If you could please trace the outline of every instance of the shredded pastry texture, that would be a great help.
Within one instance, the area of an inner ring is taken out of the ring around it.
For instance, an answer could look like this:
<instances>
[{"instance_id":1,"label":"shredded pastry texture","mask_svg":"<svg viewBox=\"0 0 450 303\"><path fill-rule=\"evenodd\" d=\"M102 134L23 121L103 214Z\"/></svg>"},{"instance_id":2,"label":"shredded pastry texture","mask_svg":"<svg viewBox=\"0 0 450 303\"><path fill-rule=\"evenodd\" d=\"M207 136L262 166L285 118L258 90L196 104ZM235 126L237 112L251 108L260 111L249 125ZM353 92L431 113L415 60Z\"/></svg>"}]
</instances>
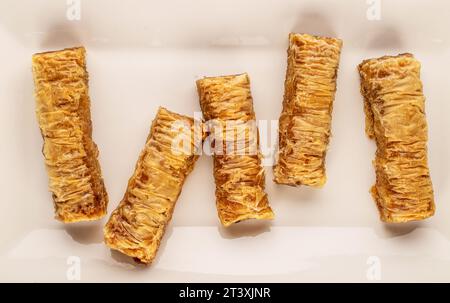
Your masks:
<instances>
[{"instance_id":1,"label":"shredded pastry texture","mask_svg":"<svg viewBox=\"0 0 450 303\"><path fill-rule=\"evenodd\" d=\"M369 137L376 140L377 150L374 164L376 172L376 182L371 191L380 213L381 220L387 222L398 223L428 218L434 214L435 208L432 184L427 162L427 124L425 114L425 103L420 76L420 63L410 54L402 54L397 56L388 56L363 61L359 66L359 70L361 81L361 92L364 98L364 105L366 117L366 132Z\"/></svg>"},{"instance_id":2,"label":"shredded pastry texture","mask_svg":"<svg viewBox=\"0 0 450 303\"><path fill-rule=\"evenodd\" d=\"M130 256L143 263L151 263L155 257L166 227L171 219L174 208L186 178L192 170L197 159L202 144L203 136L201 122L195 123L193 119L169 111L161 106L152 124L151 129L144 148L139 157L133 174L129 181L125 195L117 208L112 214L104 229L105 242L111 248Z\"/></svg>"},{"instance_id":3,"label":"shredded pastry texture","mask_svg":"<svg viewBox=\"0 0 450 303\"><path fill-rule=\"evenodd\" d=\"M274 168L274 179L276 183L294 186L299 185L306 185L316 187L321 187L326 183L325 158L331 130L331 118L336 88L336 80L342 43L340 39L312 36L307 34L289 34L288 59L282 112L279 121L279 148L277 156L277 162Z\"/></svg>"},{"instance_id":4,"label":"shredded pastry texture","mask_svg":"<svg viewBox=\"0 0 450 303\"><path fill-rule=\"evenodd\" d=\"M49 187L53 197L56 218L66 223L99 219L105 215L108 201L108 197L105 189L98 160L98 149L92 138L92 127L90 111L90 101L88 93L88 74L86 70L85 49L81 47L52 52L35 54L32 58L32 66L35 86L36 114L44 142L43 153L49 178Z\"/></svg>"},{"instance_id":5,"label":"shredded pastry texture","mask_svg":"<svg viewBox=\"0 0 450 303\"><path fill-rule=\"evenodd\" d=\"M212 128L210 130L214 139L214 174L216 186L216 203L220 220L225 227L237 222L247 219L272 219L274 215L269 205L267 195L265 191L265 172L261 164L262 157L259 148L258 134L250 89L250 82L247 74L216 77L207 77L197 81L197 86L201 107L204 117ZM222 148L217 146L222 143Z\"/></svg>"}]
</instances>

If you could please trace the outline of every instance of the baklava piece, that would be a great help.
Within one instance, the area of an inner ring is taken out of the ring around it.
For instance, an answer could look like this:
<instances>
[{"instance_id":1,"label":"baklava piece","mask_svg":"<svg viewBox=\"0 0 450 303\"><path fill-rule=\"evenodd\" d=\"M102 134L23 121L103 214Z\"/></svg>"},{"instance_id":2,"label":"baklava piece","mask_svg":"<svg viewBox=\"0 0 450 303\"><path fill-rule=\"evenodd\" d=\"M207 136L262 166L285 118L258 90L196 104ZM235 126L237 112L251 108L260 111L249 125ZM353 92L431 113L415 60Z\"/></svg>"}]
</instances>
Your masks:
<instances>
[{"instance_id":1,"label":"baklava piece","mask_svg":"<svg viewBox=\"0 0 450 303\"><path fill-rule=\"evenodd\" d=\"M284 184L293 186L302 185L321 187L326 183L325 162L326 153L331 131L331 119L336 87L336 81L342 43L340 39L313 36L306 34L289 34L289 41L287 69L285 81L285 88L282 112L279 121L279 143L276 164L274 168L274 181L279 184Z\"/></svg>"},{"instance_id":2,"label":"baklava piece","mask_svg":"<svg viewBox=\"0 0 450 303\"><path fill-rule=\"evenodd\" d=\"M213 140L214 150L214 174L216 186L216 202L218 213L221 222L225 227L246 219L272 219L274 215L269 205L267 195L265 191L265 172L262 166L262 158L259 147L259 141L252 98L250 90L250 82L247 74L216 77L206 77L197 81L197 86L201 108L210 132L210 136Z\"/></svg>"},{"instance_id":3,"label":"baklava piece","mask_svg":"<svg viewBox=\"0 0 450 303\"><path fill-rule=\"evenodd\" d=\"M403 54L396 56L388 56L363 61L358 67L361 80L361 92L364 98L364 105L366 117L366 134L377 142L377 150L374 164L376 172L376 182L371 191L380 213L381 220L386 222L399 223L415 220L422 220L434 215L435 209L433 190L427 160L427 124L425 114L425 100L422 89L422 83L420 79L420 63L410 54Z\"/></svg>"},{"instance_id":4,"label":"baklava piece","mask_svg":"<svg viewBox=\"0 0 450 303\"><path fill-rule=\"evenodd\" d=\"M66 223L99 219L106 214L108 200L98 160L98 149L92 138L92 128L88 90L88 74L86 70L85 51L83 47L36 54L32 58L32 67L35 85L36 113L44 144L42 149L49 178L49 187L53 197L56 218Z\"/></svg>"},{"instance_id":5,"label":"baklava piece","mask_svg":"<svg viewBox=\"0 0 450 303\"><path fill-rule=\"evenodd\" d=\"M181 192L184 183L188 175L192 171L202 145L203 136L201 122L196 122L191 118L174 113L160 107L152 124L151 129L144 148L140 155L136 165L134 173L129 180L126 192L118 207L112 214L104 229L105 242L111 248L119 251L142 263L148 264L152 262L155 257L166 228L172 216L176 202Z\"/></svg>"}]
</instances>

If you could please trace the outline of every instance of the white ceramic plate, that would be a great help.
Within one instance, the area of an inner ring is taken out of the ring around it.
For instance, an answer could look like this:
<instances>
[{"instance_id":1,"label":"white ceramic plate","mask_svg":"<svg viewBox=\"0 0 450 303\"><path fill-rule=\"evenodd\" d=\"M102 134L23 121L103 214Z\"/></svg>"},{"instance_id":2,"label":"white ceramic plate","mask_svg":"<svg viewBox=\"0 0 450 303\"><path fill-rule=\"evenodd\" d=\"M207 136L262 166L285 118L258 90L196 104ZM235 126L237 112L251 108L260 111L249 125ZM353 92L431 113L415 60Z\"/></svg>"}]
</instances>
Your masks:
<instances>
[{"instance_id":1,"label":"white ceramic plate","mask_svg":"<svg viewBox=\"0 0 450 303\"><path fill-rule=\"evenodd\" d=\"M450 281L450 194L449 190L450 70L450 2L409 0L285 1L238 0L222 1L145 1L81 0L81 19L72 21L78 1L30 0L1 0L0 5L0 160L1 164L0 235L0 281L181 281ZM102 242L102 227L106 220L87 224L64 225L53 219L53 208L41 151L42 141L36 121L31 70L31 55L36 52L80 45L87 47L94 136L100 150L100 159L110 200L109 213L116 207L122 196L159 104L180 113L191 115L200 109L194 82L198 77L249 72L255 107L258 120L277 120L280 113L286 64L287 35L290 31L341 37L344 41L332 125L333 134L327 158L328 184L321 190L280 186L273 184L271 168L267 167L267 191L277 219L270 224L253 221L241 223L229 229L220 228L216 212L211 158L202 156L185 185L156 261L149 267L137 266L127 258L106 248ZM436 216L423 222L394 226L381 223L374 203L368 192L374 181L373 159L376 145L365 136L363 109L356 66L365 58L411 51L421 62L429 130L429 159L437 206Z\"/></svg>"}]
</instances>

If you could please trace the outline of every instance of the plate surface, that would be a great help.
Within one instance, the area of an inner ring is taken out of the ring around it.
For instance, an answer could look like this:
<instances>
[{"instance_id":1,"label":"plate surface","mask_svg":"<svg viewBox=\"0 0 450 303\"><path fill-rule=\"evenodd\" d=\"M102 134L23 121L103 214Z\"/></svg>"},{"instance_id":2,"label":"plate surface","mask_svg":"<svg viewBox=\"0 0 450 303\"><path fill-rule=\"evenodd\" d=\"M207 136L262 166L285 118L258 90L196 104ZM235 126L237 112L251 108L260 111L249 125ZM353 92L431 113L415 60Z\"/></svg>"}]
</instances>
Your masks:
<instances>
[{"instance_id":1,"label":"plate surface","mask_svg":"<svg viewBox=\"0 0 450 303\"><path fill-rule=\"evenodd\" d=\"M450 2L409 0L285 1L238 0L224 1L141 1L81 0L81 14L77 15L77 1L19 1L5 0L0 2L0 128L1 148L0 281L156 281L191 282L206 281L450 281L450 165L449 161L450 99ZM180 113L191 115L200 110L194 81L200 77L246 72L250 75L257 118L268 128L261 128L263 151L269 159L274 140L270 126L280 115L286 64L287 39L289 31L341 37L344 41L332 125L333 134L327 157L328 182L322 190L274 185L269 160L267 168L267 192L277 218L271 223L248 221L226 229L220 227L216 213L211 158L202 155L184 187L157 259L151 267L137 266L127 258L106 248L102 242L102 227L106 220L85 224L64 225L53 219L53 208L41 151L42 141L35 117L30 55L36 52L80 45L87 47L94 139L99 147L101 165L110 199L109 213L116 207L122 196L157 109L161 105ZM411 51L421 62L429 132L429 162L438 212L430 220L402 225L381 224L374 202L368 192L374 181L373 159L376 145L365 136L363 106L356 67L363 59Z\"/></svg>"}]
</instances>

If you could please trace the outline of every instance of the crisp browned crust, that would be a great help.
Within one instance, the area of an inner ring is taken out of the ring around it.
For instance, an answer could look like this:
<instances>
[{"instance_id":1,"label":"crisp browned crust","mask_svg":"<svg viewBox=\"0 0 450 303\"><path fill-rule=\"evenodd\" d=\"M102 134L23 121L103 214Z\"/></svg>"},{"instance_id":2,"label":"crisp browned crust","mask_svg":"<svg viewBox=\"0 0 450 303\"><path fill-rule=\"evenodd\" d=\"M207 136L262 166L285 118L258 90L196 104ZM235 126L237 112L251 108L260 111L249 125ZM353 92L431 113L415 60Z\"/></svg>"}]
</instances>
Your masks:
<instances>
[{"instance_id":1,"label":"crisp browned crust","mask_svg":"<svg viewBox=\"0 0 450 303\"><path fill-rule=\"evenodd\" d=\"M381 219L386 222L398 223L424 219L434 215L435 208L432 185L427 162L427 126L425 114L425 103L420 76L420 63L410 54L402 54L397 56L388 56L363 61L358 67L361 79L361 92L364 97L366 120L366 132L369 137L375 139L377 144L377 150L374 164L376 172L376 184L372 187L371 191L379 210Z\"/></svg>"},{"instance_id":2,"label":"crisp browned crust","mask_svg":"<svg viewBox=\"0 0 450 303\"><path fill-rule=\"evenodd\" d=\"M223 152L214 154L214 174L216 185L216 201L219 217L224 227L246 219L272 219L274 215L269 205L265 189L265 173L261 163L262 156L259 149L259 145L249 79L247 74L218 77L207 77L196 82L201 106L205 119L213 124L214 129L214 138L216 146L222 140ZM243 141L238 143L234 138L235 134L242 134L242 136L236 135ZM235 146L231 151L227 151L226 146ZM217 133L217 129L222 130Z\"/></svg>"},{"instance_id":3,"label":"crisp browned crust","mask_svg":"<svg viewBox=\"0 0 450 303\"><path fill-rule=\"evenodd\" d=\"M325 157L331 131L331 117L336 87L336 81L342 41L334 38L321 37L304 34L289 34L288 58L283 105L283 109L279 121L279 150L277 156L277 162L274 168L274 181L280 184L293 185L307 185L317 187L322 187L326 183L325 162Z\"/></svg>"},{"instance_id":4,"label":"crisp browned crust","mask_svg":"<svg viewBox=\"0 0 450 303\"><path fill-rule=\"evenodd\" d=\"M92 138L92 127L90 111L90 101L88 93L88 74L86 70L85 51L83 47L43 53L33 55L32 64L35 85L36 111L37 117L44 142L43 151L49 179L49 188L53 195L56 218L66 223L73 222L99 219L105 215L108 201L108 197L105 189L98 160L98 149Z\"/></svg>"},{"instance_id":5,"label":"crisp browned crust","mask_svg":"<svg viewBox=\"0 0 450 303\"><path fill-rule=\"evenodd\" d=\"M171 218L177 200L186 178L193 168L198 156L202 144L203 134L200 123L194 123L194 119L168 111L164 108L160 108L152 124L151 129L144 148L139 157L133 175L129 180L126 192L118 207L112 214L104 229L105 242L110 247L147 264L153 262L166 228ZM200 138L193 137L199 134ZM183 145L184 141L184 149L180 149Z\"/></svg>"}]
</instances>

